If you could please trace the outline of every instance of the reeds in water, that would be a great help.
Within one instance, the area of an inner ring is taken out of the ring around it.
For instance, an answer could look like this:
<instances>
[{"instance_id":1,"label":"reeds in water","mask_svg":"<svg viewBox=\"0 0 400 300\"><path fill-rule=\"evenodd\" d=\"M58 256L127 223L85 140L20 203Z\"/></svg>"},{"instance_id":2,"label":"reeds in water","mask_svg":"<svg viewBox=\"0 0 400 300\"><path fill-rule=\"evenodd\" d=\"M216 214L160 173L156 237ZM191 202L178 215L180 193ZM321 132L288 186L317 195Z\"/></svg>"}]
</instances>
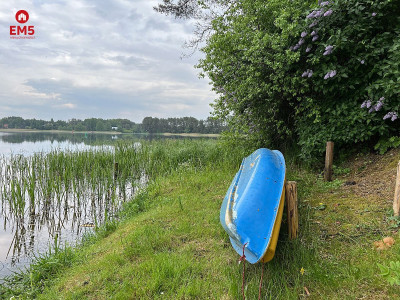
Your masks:
<instances>
[{"instance_id":1,"label":"reeds in water","mask_svg":"<svg viewBox=\"0 0 400 300\"><path fill-rule=\"evenodd\" d=\"M98 225L109 219L114 218L123 203L127 201L150 179L183 169L191 168L195 171L207 165L211 166L223 160L232 160L236 165L235 155L229 155L229 151L223 150L214 140L164 140L160 141L121 142L114 145L94 148L90 150L70 151L53 150L49 153L36 153L31 156L14 155L0 158L0 187L1 209L0 213L3 219L5 228L10 226L14 228L14 249L20 249L19 241L25 241L21 233L25 233L27 227L31 233L46 226L51 237L58 237L67 226L79 233L80 229L87 223Z\"/></svg>"}]
</instances>

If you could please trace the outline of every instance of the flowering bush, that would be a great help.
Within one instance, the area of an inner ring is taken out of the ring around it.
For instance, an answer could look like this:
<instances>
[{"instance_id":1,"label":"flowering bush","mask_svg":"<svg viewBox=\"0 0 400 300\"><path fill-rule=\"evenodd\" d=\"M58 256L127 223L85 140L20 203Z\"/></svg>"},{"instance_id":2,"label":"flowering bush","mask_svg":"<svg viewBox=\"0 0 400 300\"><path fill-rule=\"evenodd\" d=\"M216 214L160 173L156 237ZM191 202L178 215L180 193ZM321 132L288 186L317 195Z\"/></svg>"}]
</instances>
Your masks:
<instances>
[{"instance_id":1,"label":"flowering bush","mask_svg":"<svg viewBox=\"0 0 400 300\"><path fill-rule=\"evenodd\" d=\"M282 147L283 142L300 143L303 158L321 157L327 140L335 141L336 149L360 143L376 144L381 139L387 140L399 134L400 124L398 117L400 110L400 0L348 0L326 1L317 4L313 1L288 0L244 0L233 1L226 12L212 21L213 33L202 50L205 54L199 65L210 79L218 98L213 105L215 116L227 121L233 134L239 133L242 140L246 140L257 146Z\"/></svg>"},{"instance_id":2,"label":"flowering bush","mask_svg":"<svg viewBox=\"0 0 400 300\"><path fill-rule=\"evenodd\" d=\"M326 140L334 140L338 146L353 145L360 142L375 142L380 138L388 139L399 132L400 122L397 120L400 106L400 1L392 0L379 1L365 0L339 0L322 2L305 16L300 35L300 40L304 40L300 46L299 40L291 50L300 53L300 61L294 65L298 70L298 76L305 78L302 83L306 87L298 108L297 126L303 156L306 157L323 152ZM304 72L311 73L312 77L304 76Z\"/></svg>"}]
</instances>

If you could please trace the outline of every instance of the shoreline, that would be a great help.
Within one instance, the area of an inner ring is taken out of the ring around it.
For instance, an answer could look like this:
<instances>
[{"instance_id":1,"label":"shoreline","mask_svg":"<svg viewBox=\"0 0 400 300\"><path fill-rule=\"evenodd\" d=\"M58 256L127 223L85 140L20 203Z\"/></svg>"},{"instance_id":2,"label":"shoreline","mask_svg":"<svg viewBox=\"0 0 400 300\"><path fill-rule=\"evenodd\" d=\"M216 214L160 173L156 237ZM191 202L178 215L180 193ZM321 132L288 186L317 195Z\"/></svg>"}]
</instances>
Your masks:
<instances>
[{"instance_id":1,"label":"shoreline","mask_svg":"<svg viewBox=\"0 0 400 300\"><path fill-rule=\"evenodd\" d=\"M9 133L51 133L58 134L56 133L79 134L98 134L121 135L125 135L129 134L136 135L144 135L148 136L155 135L171 137L169 136L195 137L220 137L222 134L217 134L195 133L156 133L152 134L148 133L131 133L133 132L125 133L117 131L81 131L59 130L50 130L28 129L7 129L1 128L0 132Z\"/></svg>"}]
</instances>

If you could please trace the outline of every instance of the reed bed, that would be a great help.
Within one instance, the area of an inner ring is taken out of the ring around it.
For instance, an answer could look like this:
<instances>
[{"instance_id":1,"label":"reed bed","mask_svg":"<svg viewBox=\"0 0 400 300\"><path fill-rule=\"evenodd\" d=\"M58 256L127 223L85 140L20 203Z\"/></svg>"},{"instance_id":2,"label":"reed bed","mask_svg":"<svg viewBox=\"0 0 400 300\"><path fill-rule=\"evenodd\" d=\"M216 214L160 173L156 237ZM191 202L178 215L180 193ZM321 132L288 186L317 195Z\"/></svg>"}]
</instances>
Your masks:
<instances>
[{"instance_id":1,"label":"reed bed","mask_svg":"<svg viewBox=\"0 0 400 300\"><path fill-rule=\"evenodd\" d=\"M4 222L4 227L14 227L13 248L13 256L17 256L21 251L21 245L25 245L25 233L30 231L32 238L34 230L40 230L44 225L48 228L50 236L56 240L63 227L72 225L72 230L78 232L85 226L97 226L115 217L124 202L129 201L139 189L146 185L147 181L166 174L188 168L198 169L211 164L217 164L223 160L238 164L236 156L221 148L215 140L164 140L160 141L120 142L112 146L106 146L85 150L74 151L70 150L53 150L48 153L36 153L31 156L14 155L0 158L0 209Z\"/></svg>"}]
</instances>

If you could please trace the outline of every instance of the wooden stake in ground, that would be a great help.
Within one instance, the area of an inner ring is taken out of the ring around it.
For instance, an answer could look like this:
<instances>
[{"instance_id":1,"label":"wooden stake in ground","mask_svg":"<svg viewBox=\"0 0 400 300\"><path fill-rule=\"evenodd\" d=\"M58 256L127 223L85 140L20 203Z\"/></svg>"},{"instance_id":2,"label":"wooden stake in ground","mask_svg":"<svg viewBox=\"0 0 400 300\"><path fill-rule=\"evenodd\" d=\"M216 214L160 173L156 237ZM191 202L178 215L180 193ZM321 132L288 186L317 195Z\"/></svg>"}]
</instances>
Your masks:
<instances>
[{"instance_id":1,"label":"wooden stake in ground","mask_svg":"<svg viewBox=\"0 0 400 300\"><path fill-rule=\"evenodd\" d=\"M289 181L286 183L285 190L287 209L287 218L288 222L289 238L290 240L296 238L298 234L298 211L297 188L297 183L294 181Z\"/></svg>"},{"instance_id":2,"label":"wooden stake in ground","mask_svg":"<svg viewBox=\"0 0 400 300\"><path fill-rule=\"evenodd\" d=\"M400 212L400 160L397 167L397 175L396 179L395 192L393 206L394 216L399 216Z\"/></svg>"},{"instance_id":3,"label":"wooden stake in ground","mask_svg":"<svg viewBox=\"0 0 400 300\"><path fill-rule=\"evenodd\" d=\"M326 181L330 181L332 180L332 176L333 168L332 170L333 162L333 158L334 142L328 141L326 145L326 156L325 160L324 179Z\"/></svg>"}]
</instances>

